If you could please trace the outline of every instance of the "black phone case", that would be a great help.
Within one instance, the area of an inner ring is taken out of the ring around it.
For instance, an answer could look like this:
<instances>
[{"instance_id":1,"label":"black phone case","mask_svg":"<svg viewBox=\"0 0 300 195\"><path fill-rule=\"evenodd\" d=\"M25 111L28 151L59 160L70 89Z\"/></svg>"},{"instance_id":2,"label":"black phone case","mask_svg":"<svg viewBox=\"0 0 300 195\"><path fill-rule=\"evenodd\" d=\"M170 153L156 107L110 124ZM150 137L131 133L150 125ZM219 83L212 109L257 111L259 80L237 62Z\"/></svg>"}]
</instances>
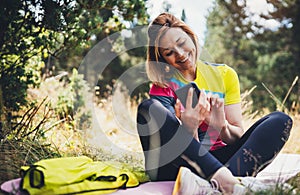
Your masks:
<instances>
[{"instance_id":1,"label":"black phone case","mask_svg":"<svg viewBox=\"0 0 300 195\"><path fill-rule=\"evenodd\" d=\"M194 88L192 102L192 107L195 107L198 102L200 93L200 91L196 84L196 83L191 82L193 83L189 83L180 88L175 91L176 94L179 99L183 105L185 107L186 107L186 103L188 91L191 87Z\"/></svg>"}]
</instances>

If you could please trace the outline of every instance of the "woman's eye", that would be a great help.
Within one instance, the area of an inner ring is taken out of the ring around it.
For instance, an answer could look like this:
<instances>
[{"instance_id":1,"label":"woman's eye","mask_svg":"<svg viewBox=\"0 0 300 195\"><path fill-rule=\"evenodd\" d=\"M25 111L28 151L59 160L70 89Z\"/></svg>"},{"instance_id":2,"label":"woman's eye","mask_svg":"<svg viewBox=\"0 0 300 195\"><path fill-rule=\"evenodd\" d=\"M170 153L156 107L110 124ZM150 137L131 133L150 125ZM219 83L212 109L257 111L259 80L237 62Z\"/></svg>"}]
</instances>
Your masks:
<instances>
[{"instance_id":1,"label":"woman's eye","mask_svg":"<svg viewBox=\"0 0 300 195\"><path fill-rule=\"evenodd\" d=\"M179 42L179 46L183 46L185 43L185 41L184 41L180 43Z\"/></svg>"},{"instance_id":2,"label":"woman's eye","mask_svg":"<svg viewBox=\"0 0 300 195\"><path fill-rule=\"evenodd\" d=\"M166 52L166 56L168 56L172 55L172 51L171 51L167 53Z\"/></svg>"}]
</instances>

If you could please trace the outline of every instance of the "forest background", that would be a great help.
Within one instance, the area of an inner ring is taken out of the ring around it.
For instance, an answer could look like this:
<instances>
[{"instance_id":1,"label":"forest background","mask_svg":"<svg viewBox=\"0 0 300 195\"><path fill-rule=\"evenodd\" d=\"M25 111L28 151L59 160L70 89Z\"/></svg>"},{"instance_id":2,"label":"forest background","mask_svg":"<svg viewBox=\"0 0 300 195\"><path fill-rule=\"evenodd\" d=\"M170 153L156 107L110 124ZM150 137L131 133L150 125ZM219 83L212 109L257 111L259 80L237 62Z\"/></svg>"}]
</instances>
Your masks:
<instances>
[{"instance_id":1,"label":"forest background","mask_svg":"<svg viewBox=\"0 0 300 195\"><path fill-rule=\"evenodd\" d=\"M148 96L149 82L146 77L144 67L146 52L146 28L150 21L148 12L147 1L139 0L128 1L119 0L2 0L0 10L0 163L0 182L17 177L21 165L27 165L42 159L54 157L87 155L94 159L119 161L129 163L138 168L143 168L143 157L136 130L135 120L137 105ZM275 110L285 111L294 118L294 126L290 139L284 149L284 153L300 153L300 95L300 85L298 79L300 72L300 0L267 0L268 11L256 16L261 20L272 20L280 24L275 28L268 28L251 19L253 15L247 6L246 0L216 0L207 17L207 30L200 58L218 63L225 63L233 67L239 74L243 101L243 111L246 127L262 115ZM171 2L163 1L163 11L169 11L172 6ZM186 12L182 9L181 19L186 20Z\"/></svg>"}]
</instances>

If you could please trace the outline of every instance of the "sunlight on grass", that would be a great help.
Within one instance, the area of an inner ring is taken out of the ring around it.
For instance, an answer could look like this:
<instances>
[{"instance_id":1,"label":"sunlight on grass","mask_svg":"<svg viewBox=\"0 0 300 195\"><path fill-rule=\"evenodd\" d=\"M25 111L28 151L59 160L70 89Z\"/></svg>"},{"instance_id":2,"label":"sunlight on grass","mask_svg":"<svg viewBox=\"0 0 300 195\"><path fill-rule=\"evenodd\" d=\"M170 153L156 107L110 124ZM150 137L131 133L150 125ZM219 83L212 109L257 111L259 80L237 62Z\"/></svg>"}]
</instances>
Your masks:
<instances>
[{"instance_id":1,"label":"sunlight on grass","mask_svg":"<svg viewBox=\"0 0 300 195\"><path fill-rule=\"evenodd\" d=\"M18 166L41 159L56 156L79 156L86 155L96 160L107 161L117 161L130 164L135 169L144 170L144 158L136 127L136 115L137 107L141 100L137 101L131 100L126 89L118 85L112 89L112 95L105 99L100 99L95 97L90 93L85 95L87 100L86 105L79 113L92 111L92 125L88 128L80 129L79 121L76 113L61 119L57 114L55 109L59 98L58 95L60 91L64 91L66 86L57 78L53 77L42 82L40 87L31 89L28 92L30 101L34 101L42 106L30 121L33 127L37 125L42 119L46 119L37 130L36 134L40 136L35 140L40 143L37 145L30 145L24 155L24 149L19 149L16 153L14 146L14 150L6 149L7 154L13 154L21 159L14 159L15 162L19 162L17 166L13 167L7 167L11 165L8 163L5 169L12 169L11 178L15 177L18 173ZM252 102L248 97L255 88L255 87L247 91L242 94L242 109L245 129L249 128L254 122L271 111L264 109L262 114L252 110ZM289 112L294 121L294 125L289 139L281 153L287 153L300 154L300 117L299 113ZM24 110L19 113L21 117L26 111ZM43 147L47 146L47 151ZM36 148L41 148L40 152ZM29 131L25 128L24 131Z\"/></svg>"},{"instance_id":2,"label":"sunlight on grass","mask_svg":"<svg viewBox=\"0 0 300 195\"><path fill-rule=\"evenodd\" d=\"M53 128L45 133L46 142L50 143L63 154L71 155L78 154L77 155L91 153L96 158L100 156L104 158L125 159L123 158L135 160L141 164L143 163L143 157L141 145L138 136L136 126L136 114L138 102L130 100L127 90L117 85L112 91L113 93L106 99L97 99L91 100L92 96L90 93L89 106L92 111L92 124L91 128L85 129L77 129L70 125L70 123L66 123L67 119L57 120L57 117L52 117L46 125L49 127L54 124L58 124ZM39 89L31 89L29 92L29 98L38 102L44 97L48 97L51 106L53 107L57 104L58 92L64 90L64 85L56 78L51 78L43 81ZM256 87L242 93L242 107L244 123L244 128L247 129L257 120L264 115L270 112L266 109L261 113L252 110L252 101L247 99L255 88ZM300 153L300 116L297 112L291 116L295 122L289 139L281 153Z\"/></svg>"},{"instance_id":3,"label":"sunlight on grass","mask_svg":"<svg viewBox=\"0 0 300 195\"><path fill-rule=\"evenodd\" d=\"M42 82L39 88L33 88L28 91L30 101L34 101L42 106L34 116L31 122L33 127L37 125L43 119L45 119L37 131L38 139L40 149L46 146L51 150L43 155L37 156L35 151L37 146L30 146L28 153L35 155L33 159L29 155L24 161L20 155L20 165L25 164L29 162L53 156L78 156L87 155L95 160L106 161L116 161L129 164L135 169L144 170L144 157L136 126L137 107L141 100L136 101L131 99L126 89L120 85L116 85L112 90L110 95L105 99L101 99L95 96L90 92L84 95L85 99L85 106L76 113L71 113L64 118L57 114L57 109L59 98L59 94L63 94L69 86L58 77L52 77ZM249 97L255 87L242 93L242 106L244 129L248 129L252 124L264 115L270 112L267 108L259 112L253 110L253 103ZM288 111L294 121L294 125L289 139L281 152L282 153L300 154L300 117L299 113L291 112ZM91 125L86 128L78 123L80 122L78 114L86 113L91 112ZM12 175L17 174L17 168L13 167L14 171ZM27 111L24 110L20 112L20 117ZM25 153L20 150L19 153Z\"/></svg>"},{"instance_id":4,"label":"sunlight on grass","mask_svg":"<svg viewBox=\"0 0 300 195\"><path fill-rule=\"evenodd\" d=\"M130 159L133 164L137 166L143 166L143 154L142 149L137 132L135 119L136 113L137 103L130 101L130 98L125 91L118 85L113 91L112 95L106 99L103 99L94 104L93 111L93 123L92 128L87 131L87 141L93 149L100 149L101 151L105 151L111 155L111 158L115 158L115 160L122 160L122 159L126 161Z\"/></svg>"},{"instance_id":5,"label":"sunlight on grass","mask_svg":"<svg viewBox=\"0 0 300 195\"><path fill-rule=\"evenodd\" d=\"M290 137L283 149L282 152L283 153L291 153L300 154L300 115L296 115L292 116L294 122L293 127L291 132Z\"/></svg>"}]
</instances>

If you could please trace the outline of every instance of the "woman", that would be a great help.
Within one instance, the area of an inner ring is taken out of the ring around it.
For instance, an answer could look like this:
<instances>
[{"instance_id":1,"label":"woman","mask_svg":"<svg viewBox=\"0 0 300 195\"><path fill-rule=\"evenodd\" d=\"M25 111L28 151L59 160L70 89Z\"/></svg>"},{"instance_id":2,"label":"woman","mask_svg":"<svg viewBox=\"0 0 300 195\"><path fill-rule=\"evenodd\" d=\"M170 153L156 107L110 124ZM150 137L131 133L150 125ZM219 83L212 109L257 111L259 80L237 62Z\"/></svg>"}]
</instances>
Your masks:
<instances>
[{"instance_id":1,"label":"woman","mask_svg":"<svg viewBox=\"0 0 300 195\"><path fill-rule=\"evenodd\" d=\"M227 65L207 63L198 60L199 52L197 37L185 23L168 13L162 13L149 25L148 32L149 43L148 47L146 68L148 77L153 83L149 93L151 98L142 102L139 106L137 119L140 138L142 144L146 162L146 168L152 180L175 180L180 167L186 167L199 176L217 184L222 192L232 193L234 185L240 183L235 176L254 176L274 159L287 140L292 124L291 118L282 112L274 112L257 121L250 129L244 131L242 123L241 100L238 76L234 70ZM201 91L197 105L193 108L192 104L193 88L188 91L186 105L182 105L174 91L190 82L195 82Z\"/></svg>"}]
</instances>

